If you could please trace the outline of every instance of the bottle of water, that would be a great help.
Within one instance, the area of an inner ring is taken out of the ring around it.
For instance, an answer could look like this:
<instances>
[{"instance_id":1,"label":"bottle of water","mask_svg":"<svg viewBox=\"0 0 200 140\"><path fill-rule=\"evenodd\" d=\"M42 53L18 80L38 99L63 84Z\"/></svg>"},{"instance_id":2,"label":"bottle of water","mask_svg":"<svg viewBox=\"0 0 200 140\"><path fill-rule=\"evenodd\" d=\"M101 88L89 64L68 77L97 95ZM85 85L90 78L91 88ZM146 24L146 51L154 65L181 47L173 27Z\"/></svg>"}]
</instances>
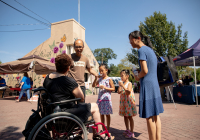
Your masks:
<instances>
[{"instance_id":1,"label":"bottle of water","mask_svg":"<svg viewBox=\"0 0 200 140\"><path fill-rule=\"evenodd\" d=\"M134 74L134 75L138 75L137 67L134 65L133 64L132 71Z\"/></svg>"}]
</instances>

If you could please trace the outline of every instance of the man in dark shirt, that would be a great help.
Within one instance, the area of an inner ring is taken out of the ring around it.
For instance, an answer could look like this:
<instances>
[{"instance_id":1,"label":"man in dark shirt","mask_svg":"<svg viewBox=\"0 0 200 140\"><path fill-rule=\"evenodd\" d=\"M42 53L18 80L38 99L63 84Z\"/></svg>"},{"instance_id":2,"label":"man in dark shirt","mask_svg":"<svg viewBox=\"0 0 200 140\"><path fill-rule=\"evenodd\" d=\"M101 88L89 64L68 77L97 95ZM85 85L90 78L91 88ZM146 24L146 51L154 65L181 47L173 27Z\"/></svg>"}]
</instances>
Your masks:
<instances>
[{"instance_id":1,"label":"man in dark shirt","mask_svg":"<svg viewBox=\"0 0 200 140\"><path fill-rule=\"evenodd\" d=\"M189 75L189 82L192 82L193 80L194 79L190 76L192 75Z\"/></svg>"},{"instance_id":2,"label":"man in dark shirt","mask_svg":"<svg viewBox=\"0 0 200 140\"><path fill-rule=\"evenodd\" d=\"M5 79L0 76L0 87L2 87L6 86L6 84ZM2 98L4 98L5 88L3 91Z\"/></svg>"},{"instance_id":3,"label":"man in dark shirt","mask_svg":"<svg viewBox=\"0 0 200 140\"><path fill-rule=\"evenodd\" d=\"M183 82L185 86L186 85L189 85L189 80L188 76L186 76Z\"/></svg>"}]
</instances>

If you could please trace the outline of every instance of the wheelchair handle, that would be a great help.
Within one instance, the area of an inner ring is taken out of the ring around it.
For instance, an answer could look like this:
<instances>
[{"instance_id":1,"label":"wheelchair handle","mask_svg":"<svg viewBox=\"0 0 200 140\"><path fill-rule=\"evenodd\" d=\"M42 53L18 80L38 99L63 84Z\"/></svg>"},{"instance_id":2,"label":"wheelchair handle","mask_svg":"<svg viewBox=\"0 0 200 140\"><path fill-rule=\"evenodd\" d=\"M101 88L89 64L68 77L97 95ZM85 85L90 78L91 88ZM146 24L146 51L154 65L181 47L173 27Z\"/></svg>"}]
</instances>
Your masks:
<instances>
[{"instance_id":1,"label":"wheelchair handle","mask_svg":"<svg viewBox=\"0 0 200 140\"><path fill-rule=\"evenodd\" d=\"M72 102L81 100L81 98L75 98L77 99L64 100L59 102L55 102L48 104L51 105L62 104Z\"/></svg>"},{"instance_id":2,"label":"wheelchair handle","mask_svg":"<svg viewBox=\"0 0 200 140\"><path fill-rule=\"evenodd\" d=\"M49 92L43 87L38 87L40 88L33 89L31 90L35 92L45 90L43 91Z\"/></svg>"}]
</instances>

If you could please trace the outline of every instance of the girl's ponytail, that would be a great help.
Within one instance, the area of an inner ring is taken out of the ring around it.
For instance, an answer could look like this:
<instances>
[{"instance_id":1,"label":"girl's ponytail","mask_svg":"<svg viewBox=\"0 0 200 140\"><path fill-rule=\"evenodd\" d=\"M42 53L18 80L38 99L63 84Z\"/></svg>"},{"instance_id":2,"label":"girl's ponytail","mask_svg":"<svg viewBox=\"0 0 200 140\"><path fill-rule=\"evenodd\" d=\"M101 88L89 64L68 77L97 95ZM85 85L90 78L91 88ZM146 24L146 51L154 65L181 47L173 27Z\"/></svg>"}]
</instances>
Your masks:
<instances>
[{"instance_id":1,"label":"girl's ponytail","mask_svg":"<svg viewBox=\"0 0 200 140\"><path fill-rule=\"evenodd\" d=\"M131 35L132 38L138 39L138 37L140 37L142 42L147 46L153 49L153 47L149 37L148 36L144 36L140 31L134 31L129 34L129 39Z\"/></svg>"},{"instance_id":2,"label":"girl's ponytail","mask_svg":"<svg viewBox=\"0 0 200 140\"><path fill-rule=\"evenodd\" d=\"M144 42L143 43L149 47L153 49L153 47L149 37L148 36L144 36Z\"/></svg>"}]
</instances>

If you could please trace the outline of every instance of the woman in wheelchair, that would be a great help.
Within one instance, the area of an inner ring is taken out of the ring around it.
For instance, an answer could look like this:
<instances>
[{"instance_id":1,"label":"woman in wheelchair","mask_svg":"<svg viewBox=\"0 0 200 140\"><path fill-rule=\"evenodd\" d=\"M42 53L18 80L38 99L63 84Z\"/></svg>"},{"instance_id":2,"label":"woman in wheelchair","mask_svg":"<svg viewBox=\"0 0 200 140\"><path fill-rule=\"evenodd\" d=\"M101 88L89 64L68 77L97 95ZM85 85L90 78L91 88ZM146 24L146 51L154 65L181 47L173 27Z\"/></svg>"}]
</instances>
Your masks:
<instances>
[{"instance_id":1,"label":"woman in wheelchair","mask_svg":"<svg viewBox=\"0 0 200 140\"><path fill-rule=\"evenodd\" d=\"M71 78L66 76L72 62L70 57L68 55L64 54L59 54L55 59L56 72L54 72L46 76L46 77L43 84L44 88L46 88L48 92L52 95L54 102L59 102L63 100L75 99L76 98L81 98L81 100L77 105L73 102L68 103L61 106L62 111L65 111L75 115L83 122L87 121L89 116L92 114L95 123L101 122L100 117L98 106L96 103L81 103L84 102L84 96L82 91L80 87L76 82L75 80ZM96 130L103 131L102 126L98 125L98 129ZM102 134L101 137L105 137L105 134Z\"/></svg>"}]
</instances>

